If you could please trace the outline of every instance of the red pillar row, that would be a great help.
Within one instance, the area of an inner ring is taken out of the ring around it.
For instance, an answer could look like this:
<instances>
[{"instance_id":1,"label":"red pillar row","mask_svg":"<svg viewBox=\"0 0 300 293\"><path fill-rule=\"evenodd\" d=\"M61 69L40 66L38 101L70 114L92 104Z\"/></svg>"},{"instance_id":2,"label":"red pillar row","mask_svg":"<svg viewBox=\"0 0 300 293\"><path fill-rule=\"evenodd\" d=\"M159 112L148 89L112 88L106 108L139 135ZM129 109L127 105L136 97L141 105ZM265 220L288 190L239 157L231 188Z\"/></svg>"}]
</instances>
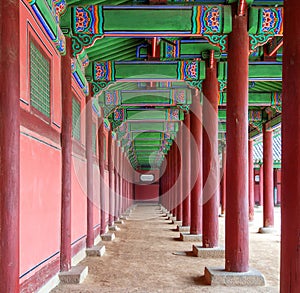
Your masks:
<instances>
[{"instance_id":1,"label":"red pillar row","mask_svg":"<svg viewBox=\"0 0 300 293\"><path fill-rule=\"evenodd\" d=\"M62 57L61 65L62 71L61 78L62 76L62 109L63 113L62 118L62 132L61 136L62 158L62 191L61 214L61 237L60 260L60 271L68 271L71 267L71 181L72 159L72 100L71 75L72 42L70 38L66 38L66 55Z\"/></svg>"},{"instance_id":2,"label":"red pillar row","mask_svg":"<svg viewBox=\"0 0 300 293\"><path fill-rule=\"evenodd\" d=\"M10 292L15 293L19 292L19 213L20 191L20 109L19 101L20 95L20 54L19 49L20 45L19 26L19 9L20 1L1 1L0 5L1 23L1 32L0 37L1 43L0 65L1 74L0 109L1 124L0 122L0 140L1 144L0 161L1 174L0 181L0 259L1 292Z\"/></svg>"},{"instance_id":3,"label":"red pillar row","mask_svg":"<svg viewBox=\"0 0 300 293\"><path fill-rule=\"evenodd\" d=\"M190 138L190 113L186 113L185 115L183 131L182 136L184 137L183 141L182 150L182 157L183 155L182 162L183 166L182 171L183 178L182 187L183 205L182 226L190 226L190 196L191 186L190 182L191 170L191 156L190 151L191 147Z\"/></svg>"},{"instance_id":4,"label":"red pillar row","mask_svg":"<svg viewBox=\"0 0 300 293\"><path fill-rule=\"evenodd\" d=\"M299 15L298 11L299 1L295 0L284 1L284 38L283 49L284 53L283 58L283 89L282 116L282 193L281 216L281 258L280 289L282 293L287 292L300 292L300 279L299 275L300 269L300 253L299 246L300 224L300 163L300 127L299 123L300 119L300 53L300 38Z\"/></svg>"},{"instance_id":5,"label":"red pillar row","mask_svg":"<svg viewBox=\"0 0 300 293\"><path fill-rule=\"evenodd\" d=\"M203 102L203 234L202 238L203 243L203 247L207 248L218 247L218 206L219 168L218 145L218 85L216 65L216 61L214 58L214 51L210 51L210 59L207 63L206 72L206 78L203 83L203 95L204 93Z\"/></svg>"},{"instance_id":6,"label":"red pillar row","mask_svg":"<svg viewBox=\"0 0 300 293\"><path fill-rule=\"evenodd\" d=\"M228 37L228 72L227 95L227 117L226 140L227 145L226 178L226 202L225 235L225 267L226 271L237 272L243 272L248 271L249 261L248 204L248 64L249 52L248 19L247 15L239 16L234 13L232 20L232 31Z\"/></svg>"},{"instance_id":7,"label":"red pillar row","mask_svg":"<svg viewBox=\"0 0 300 293\"><path fill-rule=\"evenodd\" d=\"M191 134L195 143L191 151L191 157L193 158L191 161L191 170L193 170L193 175L197 177L191 191L191 213L190 234L202 234L202 185L203 181L202 176L202 106L200 100L200 95L199 90L193 90L193 101L191 107L190 118L190 122Z\"/></svg>"}]
</instances>

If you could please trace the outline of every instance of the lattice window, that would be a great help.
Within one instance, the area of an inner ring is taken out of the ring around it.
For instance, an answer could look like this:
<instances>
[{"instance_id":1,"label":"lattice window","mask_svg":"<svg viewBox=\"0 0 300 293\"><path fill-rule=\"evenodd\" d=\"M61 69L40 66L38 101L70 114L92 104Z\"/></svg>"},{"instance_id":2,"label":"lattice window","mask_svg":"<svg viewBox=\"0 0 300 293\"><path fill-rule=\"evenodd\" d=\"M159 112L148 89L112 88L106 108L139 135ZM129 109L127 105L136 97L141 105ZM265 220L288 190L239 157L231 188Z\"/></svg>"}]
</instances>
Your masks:
<instances>
[{"instance_id":1,"label":"lattice window","mask_svg":"<svg viewBox=\"0 0 300 293\"><path fill-rule=\"evenodd\" d=\"M93 123L92 128L92 147L94 155L96 155L96 148L97 150L96 145L96 127L95 123Z\"/></svg>"},{"instance_id":2,"label":"lattice window","mask_svg":"<svg viewBox=\"0 0 300 293\"><path fill-rule=\"evenodd\" d=\"M50 62L42 53L36 45L32 42L30 42L30 96L31 106L38 110L40 112L47 117L50 118Z\"/></svg>"},{"instance_id":3,"label":"lattice window","mask_svg":"<svg viewBox=\"0 0 300 293\"><path fill-rule=\"evenodd\" d=\"M80 141L81 135L81 123L80 108L80 104L73 96L72 103L72 134L75 139L79 141Z\"/></svg>"}]
</instances>

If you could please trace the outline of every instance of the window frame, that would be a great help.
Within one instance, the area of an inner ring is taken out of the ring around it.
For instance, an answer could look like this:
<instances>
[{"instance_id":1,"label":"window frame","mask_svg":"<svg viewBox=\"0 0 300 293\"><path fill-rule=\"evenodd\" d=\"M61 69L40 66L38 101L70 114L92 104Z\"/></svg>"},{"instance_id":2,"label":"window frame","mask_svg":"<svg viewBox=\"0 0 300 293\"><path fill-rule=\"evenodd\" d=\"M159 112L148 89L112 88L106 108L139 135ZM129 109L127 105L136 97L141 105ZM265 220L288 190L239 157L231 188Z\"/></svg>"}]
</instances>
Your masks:
<instances>
[{"instance_id":1,"label":"window frame","mask_svg":"<svg viewBox=\"0 0 300 293\"><path fill-rule=\"evenodd\" d=\"M47 54L45 50L38 42L35 37L31 34L30 35L28 44L29 56L29 62L28 66L29 70L29 97L30 113L38 117L50 125L51 123L51 119L53 111L52 108L53 103L52 84L52 60ZM40 53L49 63L49 117L44 114L40 110L33 106L32 102L31 87L32 83L31 76L31 43L35 46Z\"/></svg>"}]
</instances>

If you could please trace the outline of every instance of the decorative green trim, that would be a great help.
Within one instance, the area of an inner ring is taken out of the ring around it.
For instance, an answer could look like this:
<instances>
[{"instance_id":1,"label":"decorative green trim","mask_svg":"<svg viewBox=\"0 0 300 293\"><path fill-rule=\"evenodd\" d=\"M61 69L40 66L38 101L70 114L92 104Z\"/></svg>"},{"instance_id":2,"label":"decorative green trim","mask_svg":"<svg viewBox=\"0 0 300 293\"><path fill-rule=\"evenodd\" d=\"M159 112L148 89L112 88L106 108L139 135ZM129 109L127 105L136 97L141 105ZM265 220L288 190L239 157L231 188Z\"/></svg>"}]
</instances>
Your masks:
<instances>
[{"instance_id":1,"label":"decorative green trim","mask_svg":"<svg viewBox=\"0 0 300 293\"><path fill-rule=\"evenodd\" d=\"M197 81L187 81L187 84L191 87L198 89L201 91L202 91L202 86L203 80L199 80Z\"/></svg>"},{"instance_id":2,"label":"decorative green trim","mask_svg":"<svg viewBox=\"0 0 300 293\"><path fill-rule=\"evenodd\" d=\"M274 37L274 35L268 34L270 35L262 34L253 35L255 34L249 34L250 44L250 51L254 51L256 47L261 46L262 46L267 43L270 39Z\"/></svg>"},{"instance_id":3,"label":"decorative green trim","mask_svg":"<svg viewBox=\"0 0 300 293\"><path fill-rule=\"evenodd\" d=\"M101 37L103 36L95 35L79 34L75 36L72 36L72 44L73 56L75 56L78 54L82 53L83 49L86 48L91 47L97 39L103 38Z\"/></svg>"},{"instance_id":4,"label":"decorative green trim","mask_svg":"<svg viewBox=\"0 0 300 293\"><path fill-rule=\"evenodd\" d=\"M227 45L228 35L224 34L225 35L220 35L216 34L212 35L204 34L203 37L204 37L213 45L214 45L218 46L221 50L222 51L226 51L227 49Z\"/></svg>"}]
</instances>

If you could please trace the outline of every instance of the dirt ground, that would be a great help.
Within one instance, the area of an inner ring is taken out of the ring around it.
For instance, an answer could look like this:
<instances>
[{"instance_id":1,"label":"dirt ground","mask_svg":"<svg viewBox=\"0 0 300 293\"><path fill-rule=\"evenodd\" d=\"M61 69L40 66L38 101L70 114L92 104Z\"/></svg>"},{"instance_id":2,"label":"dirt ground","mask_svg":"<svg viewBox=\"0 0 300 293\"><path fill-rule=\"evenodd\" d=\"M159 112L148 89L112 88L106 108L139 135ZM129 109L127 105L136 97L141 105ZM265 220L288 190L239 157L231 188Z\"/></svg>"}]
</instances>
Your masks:
<instances>
[{"instance_id":1,"label":"dirt ground","mask_svg":"<svg viewBox=\"0 0 300 293\"><path fill-rule=\"evenodd\" d=\"M89 257L80 263L89 267L89 274L86 280L80 285L60 285L51 292L55 293L68 292L76 293L83 292L87 293L96 292L197 292L265 292L279 292L279 271L280 237L279 232L273 235L256 233L262 224L262 207L256 208L255 215L255 221L249 225L250 235L250 266L262 272L266 279L266 287L213 287L206 285L203 275L205 266L217 267L224 267L224 259L202 259L192 256L192 243L178 241L179 233L174 231L176 226L160 214L157 205L138 205L124 225L120 225L121 231L115 232L117 236L115 242L105 242L106 248L106 254L102 257ZM219 218L220 236L220 244L224 247L224 218ZM280 231L280 209L275 207L275 225Z\"/></svg>"}]
</instances>

